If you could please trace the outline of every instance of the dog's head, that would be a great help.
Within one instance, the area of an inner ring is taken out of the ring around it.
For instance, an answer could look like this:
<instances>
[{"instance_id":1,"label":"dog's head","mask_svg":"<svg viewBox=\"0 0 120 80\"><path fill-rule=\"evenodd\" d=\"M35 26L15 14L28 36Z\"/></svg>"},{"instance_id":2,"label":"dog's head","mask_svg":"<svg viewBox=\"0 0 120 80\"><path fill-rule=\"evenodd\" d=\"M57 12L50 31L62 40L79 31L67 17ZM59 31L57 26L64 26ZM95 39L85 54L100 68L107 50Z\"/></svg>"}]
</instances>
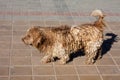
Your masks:
<instances>
[{"instance_id":1,"label":"dog's head","mask_svg":"<svg viewBox=\"0 0 120 80\"><path fill-rule=\"evenodd\" d=\"M44 40L43 35L43 31L39 29L41 28L38 27L33 27L29 29L28 29L24 37L22 37L22 40L25 44L30 45L37 47L39 45L37 44L43 43L43 38Z\"/></svg>"}]
</instances>

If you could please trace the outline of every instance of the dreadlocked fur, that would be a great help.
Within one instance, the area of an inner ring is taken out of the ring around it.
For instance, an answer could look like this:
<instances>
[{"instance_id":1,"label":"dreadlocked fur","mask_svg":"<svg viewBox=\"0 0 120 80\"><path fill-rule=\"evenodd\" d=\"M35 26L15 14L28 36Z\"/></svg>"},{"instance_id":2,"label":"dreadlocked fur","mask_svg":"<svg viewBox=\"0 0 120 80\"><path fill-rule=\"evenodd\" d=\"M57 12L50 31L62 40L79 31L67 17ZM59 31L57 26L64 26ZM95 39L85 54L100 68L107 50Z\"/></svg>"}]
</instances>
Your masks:
<instances>
[{"instance_id":1,"label":"dreadlocked fur","mask_svg":"<svg viewBox=\"0 0 120 80\"><path fill-rule=\"evenodd\" d=\"M95 62L95 58L98 53L100 53L101 46L103 42L103 32L105 24L104 19L103 21L104 16L100 10L96 10L91 13L92 16L98 17L98 18L94 23L78 25L76 26L70 26L64 25L57 27L33 27L29 29L28 30L26 34L22 39L25 44L31 45L38 49L40 51L45 55L42 60L42 61L46 63L49 62L54 61L55 56L56 57L60 59L61 64L65 64L69 59L69 57L71 53L75 53L80 50L83 49L87 57L86 62L86 64L91 64ZM100 54L99 54L100 56L102 55Z\"/></svg>"}]
</instances>

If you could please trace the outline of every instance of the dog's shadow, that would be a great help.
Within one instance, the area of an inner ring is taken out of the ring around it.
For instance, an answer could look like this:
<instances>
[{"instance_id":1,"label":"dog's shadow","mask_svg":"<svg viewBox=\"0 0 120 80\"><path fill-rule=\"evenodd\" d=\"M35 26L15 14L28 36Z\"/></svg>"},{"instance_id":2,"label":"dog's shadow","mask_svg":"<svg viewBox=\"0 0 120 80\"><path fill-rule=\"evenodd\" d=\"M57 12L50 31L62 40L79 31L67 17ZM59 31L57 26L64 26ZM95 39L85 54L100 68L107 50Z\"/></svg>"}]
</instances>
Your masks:
<instances>
[{"instance_id":1,"label":"dog's shadow","mask_svg":"<svg viewBox=\"0 0 120 80\"><path fill-rule=\"evenodd\" d=\"M114 42L118 42L119 38L118 40L118 35L117 35L113 33L107 33L105 36L111 37L106 39L105 39L102 45L102 54L101 52L102 56L106 54L107 54L108 50L109 52L110 50L111 49Z\"/></svg>"},{"instance_id":2,"label":"dog's shadow","mask_svg":"<svg viewBox=\"0 0 120 80\"><path fill-rule=\"evenodd\" d=\"M102 46L102 50L101 54L103 57L106 53L107 55L108 50L109 52L112 47L113 43L118 41L119 40L116 34L112 33L106 33L106 35L105 36L110 38L105 39L103 42ZM68 62L74 61L72 60L77 57L84 56L85 55L83 51L78 51L80 52L76 52L74 55L74 53L70 55L70 60Z\"/></svg>"}]
</instances>

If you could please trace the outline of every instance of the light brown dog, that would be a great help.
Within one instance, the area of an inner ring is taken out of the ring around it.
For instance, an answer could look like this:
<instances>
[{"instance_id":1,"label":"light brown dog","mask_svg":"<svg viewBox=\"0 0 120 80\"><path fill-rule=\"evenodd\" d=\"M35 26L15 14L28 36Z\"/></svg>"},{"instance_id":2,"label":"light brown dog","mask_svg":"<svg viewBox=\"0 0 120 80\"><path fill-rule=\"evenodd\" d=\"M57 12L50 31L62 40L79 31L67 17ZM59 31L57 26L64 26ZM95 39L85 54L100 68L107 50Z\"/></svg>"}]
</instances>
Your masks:
<instances>
[{"instance_id":1,"label":"light brown dog","mask_svg":"<svg viewBox=\"0 0 120 80\"><path fill-rule=\"evenodd\" d=\"M69 55L72 53L74 53L82 49L85 53L87 57L86 64L91 64L95 62L95 57L100 53L102 42L103 44L103 27L105 26L104 19L103 21L104 16L100 10L94 10L91 15L99 18L93 23L89 24L85 24L74 26L65 26L67 25L56 27L33 27L29 29L28 30L26 34L22 39L25 44L34 46L35 47L40 51L45 54L45 55L42 60L42 61L46 63L49 62L54 61L55 56L56 57L60 59L60 63L63 64L65 64L69 59Z\"/></svg>"}]
</instances>

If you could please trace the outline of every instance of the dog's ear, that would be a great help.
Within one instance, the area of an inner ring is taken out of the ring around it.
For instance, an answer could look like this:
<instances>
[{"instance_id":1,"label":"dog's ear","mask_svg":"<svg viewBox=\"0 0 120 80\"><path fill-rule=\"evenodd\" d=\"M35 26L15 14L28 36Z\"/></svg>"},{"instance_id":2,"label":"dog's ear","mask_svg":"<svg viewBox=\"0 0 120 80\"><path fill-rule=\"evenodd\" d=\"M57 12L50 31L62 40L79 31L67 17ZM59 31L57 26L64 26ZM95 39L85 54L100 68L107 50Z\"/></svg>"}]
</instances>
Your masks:
<instances>
[{"instance_id":1,"label":"dog's ear","mask_svg":"<svg viewBox=\"0 0 120 80\"><path fill-rule=\"evenodd\" d=\"M45 40L46 42L46 37L44 31L40 30L37 37L36 38L33 42L33 45L36 47L40 46L40 45L44 44Z\"/></svg>"},{"instance_id":2,"label":"dog's ear","mask_svg":"<svg viewBox=\"0 0 120 80\"><path fill-rule=\"evenodd\" d=\"M33 46L38 47L41 42L41 37L36 38L33 42Z\"/></svg>"}]
</instances>

